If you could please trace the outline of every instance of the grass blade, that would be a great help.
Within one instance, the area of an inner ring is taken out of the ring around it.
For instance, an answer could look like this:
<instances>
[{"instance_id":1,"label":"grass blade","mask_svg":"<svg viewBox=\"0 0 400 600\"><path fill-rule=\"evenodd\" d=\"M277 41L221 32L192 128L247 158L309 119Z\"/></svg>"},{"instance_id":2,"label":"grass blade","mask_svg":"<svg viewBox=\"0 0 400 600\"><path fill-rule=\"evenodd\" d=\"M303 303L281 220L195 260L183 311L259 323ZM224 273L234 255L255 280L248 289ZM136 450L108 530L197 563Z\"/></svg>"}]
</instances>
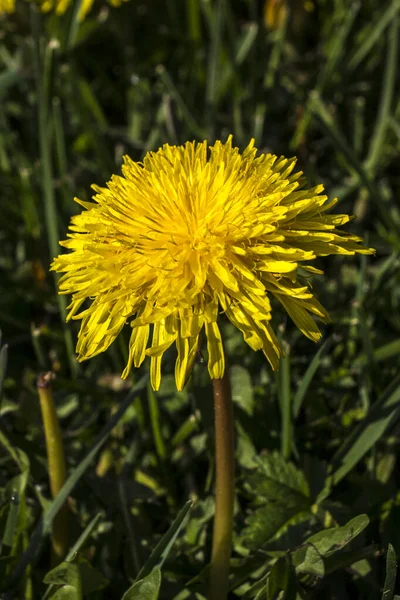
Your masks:
<instances>
[{"instance_id":1,"label":"grass blade","mask_svg":"<svg viewBox=\"0 0 400 600\"><path fill-rule=\"evenodd\" d=\"M333 340L329 339L324 342L315 355L308 367L303 377L296 393L293 399L293 417L297 418L301 409L304 399L311 382L321 363L323 357L332 346Z\"/></svg>"},{"instance_id":2,"label":"grass blade","mask_svg":"<svg viewBox=\"0 0 400 600\"><path fill-rule=\"evenodd\" d=\"M393 103L396 78L396 69L399 58L398 55L398 34L399 24L398 15L396 15L390 28L388 44L388 51L379 110L372 137L368 155L364 164L366 170L370 171L374 170L381 154L382 147L384 143L387 129L389 122L389 117Z\"/></svg>"},{"instance_id":3,"label":"grass blade","mask_svg":"<svg viewBox=\"0 0 400 600\"><path fill-rule=\"evenodd\" d=\"M223 26L224 7L224 0L217 0L213 13L213 17L211 23L211 40L208 63L206 90L206 113L208 116L208 135L214 139L215 115L215 111L217 98L218 78L218 71L220 63L220 50Z\"/></svg>"},{"instance_id":4,"label":"grass blade","mask_svg":"<svg viewBox=\"0 0 400 600\"><path fill-rule=\"evenodd\" d=\"M354 170L358 175L361 183L367 190L371 199L374 203L383 223L391 230L393 225L390 215L386 209L384 200L381 195L379 190L370 178L361 162L360 162L355 153L350 147L347 141L317 92L310 93L310 104L312 112L318 117L323 128L330 138L337 149L344 157L347 161L350 173Z\"/></svg>"},{"instance_id":5,"label":"grass blade","mask_svg":"<svg viewBox=\"0 0 400 600\"><path fill-rule=\"evenodd\" d=\"M54 192L51 155L51 142L49 134L49 90L51 86L49 79L51 70L49 66L45 69L45 65L50 63L53 55L53 49L51 45L47 44L44 51L44 57L42 57L40 32L39 27L38 17L36 10L32 9L32 27L35 39L36 81L37 86L38 104L39 140L42 177L42 185L44 201L44 208L50 257L58 255L59 239L58 223ZM48 76L44 77L46 71Z\"/></svg>"},{"instance_id":6,"label":"grass blade","mask_svg":"<svg viewBox=\"0 0 400 600\"><path fill-rule=\"evenodd\" d=\"M282 360L278 374L278 391L281 413L281 453L287 461L290 457L292 446L292 403L291 396L290 373L290 360L289 349L286 355Z\"/></svg>"},{"instance_id":7,"label":"grass blade","mask_svg":"<svg viewBox=\"0 0 400 600\"><path fill-rule=\"evenodd\" d=\"M382 346L376 349L374 352L375 361L378 362L384 361L397 355L400 354L400 338L397 339Z\"/></svg>"},{"instance_id":8,"label":"grass blade","mask_svg":"<svg viewBox=\"0 0 400 600\"><path fill-rule=\"evenodd\" d=\"M188 30L190 38L194 43L200 42L201 38L201 20L200 3L196 0L188 0L186 4L187 4L187 12Z\"/></svg>"},{"instance_id":9,"label":"grass blade","mask_svg":"<svg viewBox=\"0 0 400 600\"><path fill-rule=\"evenodd\" d=\"M50 114L51 66L54 49L50 43L46 45L43 58L42 54L39 18L36 9L31 8L32 28L35 40L35 63L38 106L39 140L43 196L47 238L50 258L57 256L59 252L59 237L57 212L54 193L53 176L51 155L52 151L51 137L49 136ZM78 371L78 365L75 357L71 329L64 327L64 335L67 354L72 375L76 378ZM57 299L62 320L64 325L66 320L66 298L62 295L57 294ZM54 273L54 281L57 288L58 275Z\"/></svg>"},{"instance_id":10,"label":"grass blade","mask_svg":"<svg viewBox=\"0 0 400 600\"><path fill-rule=\"evenodd\" d=\"M175 102L181 113L190 131L200 139L204 139L205 133L193 117L191 112L185 103L182 97L178 91L166 69L163 65L159 65L156 70L157 73L166 90Z\"/></svg>"},{"instance_id":11,"label":"grass blade","mask_svg":"<svg viewBox=\"0 0 400 600\"><path fill-rule=\"evenodd\" d=\"M333 460L333 464L335 469L329 479L331 484L335 485L345 477L349 472L365 455L379 439L383 436L387 429L395 423L400 417L400 373L388 387L372 407L368 415L354 430L343 443L337 452Z\"/></svg>"},{"instance_id":12,"label":"grass blade","mask_svg":"<svg viewBox=\"0 0 400 600\"><path fill-rule=\"evenodd\" d=\"M176 539L184 525L185 525L189 515L194 505L194 501L188 501L182 508L169 529L154 549L152 553L139 572L135 581L142 579L148 575L156 566L161 567L168 555Z\"/></svg>"},{"instance_id":13,"label":"grass blade","mask_svg":"<svg viewBox=\"0 0 400 600\"><path fill-rule=\"evenodd\" d=\"M8 351L8 347L9 346L5 345L0 348L0 401L1 403L3 386L5 378L7 366ZM1 342L1 338L0 336L0 340Z\"/></svg>"},{"instance_id":14,"label":"grass blade","mask_svg":"<svg viewBox=\"0 0 400 600\"><path fill-rule=\"evenodd\" d=\"M79 16L81 9L84 0L76 0L74 4L73 9L72 15L70 21L66 41L67 39L67 47L70 51L74 47L76 42L79 26Z\"/></svg>"},{"instance_id":15,"label":"grass blade","mask_svg":"<svg viewBox=\"0 0 400 600\"><path fill-rule=\"evenodd\" d=\"M124 479L120 476L118 479L118 492L121 505L123 518L125 525L129 542L129 550L131 557L133 567L136 573L140 571L140 566L138 552L138 545L132 521L130 510L130 504L125 485Z\"/></svg>"},{"instance_id":16,"label":"grass blade","mask_svg":"<svg viewBox=\"0 0 400 600\"><path fill-rule=\"evenodd\" d=\"M382 596L382 600L393 600L395 586L396 582L397 568L397 560L396 553L392 545L389 542L388 547L386 562L386 574L384 586Z\"/></svg>"},{"instance_id":17,"label":"grass blade","mask_svg":"<svg viewBox=\"0 0 400 600\"><path fill-rule=\"evenodd\" d=\"M131 405L133 400L133 396L145 388L147 380L147 376L143 376L131 389L126 398L99 435L97 440L88 453L67 479L54 501L49 504L33 534L26 550L22 555L12 574L9 581L4 589L17 585L19 580L23 575L27 567L34 559L44 536L49 532L52 523L57 513L90 465L98 452L104 444L112 431L127 410Z\"/></svg>"},{"instance_id":18,"label":"grass blade","mask_svg":"<svg viewBox=\"0 0 400 600\"><path fill-rule=\"evenodd\" d=\"M168 454L163 438L160 422L160 414L158 402L156 395L149 384L148 389L149 408L151 424L156 451L160 461L164 462L167 458Z\"/></svg>"},{"instance_id":19,"label":"grass blade","mask_svg":"<svg viewBox=\"0 0 400 600\"><path fill-rule=\"evenodd\" d=\"M350 71L355 70L377 42L383 33L385 29L396 15L400 7L400 3L399 0L393 0L384 13L382 14L377 22L371 25L369 35L366 35L363 43L359 45L353 56L349 61L348 68Z\"/></svg>"},{"instance_id":20,"label":"grass blade","mask_svg":"<svg viewBox=\"0 0 400 600\"><path fill-rule=\"evenodd\" d=\"M258 31L258 25L254 23L250 23L239 40L237 50L233 62L229 62L224 70L223 70L219 81L217 95L218 99L222 96L229 86L237 68L245 61L253 46L257 37Z\"/></svg>"},{"instance_id":21,"label":"grass blade","mask_svg":"<svg viewBox=\"0 0 400 600\"><path fill-rule=\"evenodd\" d=\"M327 49L328 55L324 66L318 76L313 93L322 95L333 76L337 67L339 61L342 57L346 42L356 17L360 9L360 2L353 2L349 7L349 11L345 14L341 15L340 20L335 28L335 35L331 44L329 44ZM303 140L311 121L312 113L312 108L309 104L305 106L304 114L297 125L291 144L292 148L297 148ZM336 13L332 17L332 23L336 22Z\"/></svg>"},{"instance_id":22,"label":"grass blade","mask_svg":"<svg viewBox=\"0 0 400 600\"><path fill-rule=\"evenodd\" d=\"M102 513L97 513L95 516L88 524L68 553L63 562L71 562L75 558L77 554L96 527L102 516ZM53 590L54 590L55 584L50 584L42 599L43 600L47 600L50 596Z\"/></svg>"}]
</instances>

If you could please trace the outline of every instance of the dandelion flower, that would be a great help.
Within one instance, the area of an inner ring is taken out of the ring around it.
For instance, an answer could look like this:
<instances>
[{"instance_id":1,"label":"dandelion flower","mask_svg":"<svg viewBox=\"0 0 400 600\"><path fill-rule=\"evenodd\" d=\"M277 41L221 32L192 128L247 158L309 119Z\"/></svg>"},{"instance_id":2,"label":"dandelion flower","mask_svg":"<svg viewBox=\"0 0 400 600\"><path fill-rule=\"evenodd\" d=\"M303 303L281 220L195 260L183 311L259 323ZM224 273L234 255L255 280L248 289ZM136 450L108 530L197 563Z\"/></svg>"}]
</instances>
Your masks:
<instances>
[{"instance_id":1,"label":"dandelion flower","mask_svg":"<svg viewBox=\"0 0 400 600\"><path fill-rule=\"evenodd\" d=\"M175 342L177 352L175 375L177 387L180 391L188 380L203 329L207 340L209 375L215 379L223 377L225 362L218 316L222 312L242 333L247 344L254 350L262 350L274 370L282 351L270 324L272 296L279 301L297 326L309 338L317 342L321 334L312 316L327 322L330 318L299 273L299 266L312 273L323 273L304 263L329 254L350 255L373 252L359 244L362 238L337 230L351 218L342 214L325 214L338 200L328 201L321 184L308 190L302 173L294 170L296 160L268 154L258 156L253 139L243 153L233 146L230 136L226 143L189 142L181 146L165 145L156 152L149 152L140 164L125 155L121 176L113 176L105 189L94 185L94 202L76 201L86 209L71 219L69 239L60 243L71 251L54 259L51 269L64 273L59 282L60 294L73 294L67 317L82 320L77 347L78 361L86 360L106 350L127 322L131 328L128 363L122 375L125 379L133 366L140 367L146 356L150 357L150 378L153 389L158 389L161 381L161 360L165 351ZM86 299L91 303L79 312Z\"/></svg>"},{"instance_id":2,"label":"dandelion flower","mask_svg":"<svg viewBox=\"0 0 400 600\"><path fill-rule=\"evenodd\" d=\"M15 0L0 0L0 17L2 14L6 14L13 13L15 10Z\"/></svg>"},{"instance_id":3,"label":"dandelion flower","mask_svg":"<svg viewBox=\"0 0 400 600\"><path fill-rule=\"evenodd\" d=\"M70 5L72 0L40 0L41 8L43 12L55 11L56 14L60 15L64 14ZM78 17L79 21L83 20L92 8L95 0L82 0L80 8Z\"/></svg>"},{"instance_id":4,"label":"dandelion flower","mask_svg":"<svg viewBox=\"0 0 400 600\"><path fill-rule=\"evenodd\" d=\"M63 15L72 4L72 0L29 0L36 2L43 12L54 12L58 15ZM95 0L82 0L78 17L79 21L82 21L91 10L94 4ZM4 13L11 13L15 11L15 0L0 0L0 16ZM114 7L118 7L127 0L108 0L108 4Z\"/></svg>"}]
</instances>

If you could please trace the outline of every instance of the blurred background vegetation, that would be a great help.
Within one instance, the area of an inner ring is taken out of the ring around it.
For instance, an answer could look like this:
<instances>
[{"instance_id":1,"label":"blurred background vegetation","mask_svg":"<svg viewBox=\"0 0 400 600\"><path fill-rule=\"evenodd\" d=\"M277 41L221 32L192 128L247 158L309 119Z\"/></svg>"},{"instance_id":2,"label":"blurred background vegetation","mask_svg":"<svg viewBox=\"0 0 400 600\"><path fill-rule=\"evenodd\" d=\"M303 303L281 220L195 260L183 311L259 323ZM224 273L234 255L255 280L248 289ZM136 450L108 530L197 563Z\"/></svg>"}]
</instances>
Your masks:
<instances>
[{"instance_id":1,"label":"blurred background vegetation","mask_svg":"<svg viewBox=\"0 0 400 600\"><path fill-rule=\"evenodd\" d=\"M66 298L56 295L56 282L48 267L66 233L70 216L79 210L72 198L91 199L91 183L102 185L119 169L124 153L137 160L166 142L177 145L187 140L224 139L231 133L242 150L253 136L260 151L296 157L312 185L323 181L330 197L339 196L338 211L358 215L348 227L376 248L376 257L336 257L323 260L324 277L313 277L313 287L333 318L319 347L302 338L277 305L273 320L288 349L278 374L272 374L262 355L252 353L228 322L223 330L231 367L237 437L237 492L231 598L392 599L396 590L395 556L400 553L399 435L400 397L400 230L399 191L400 109L398 60L399 0L344 0L128 0L117 8L98 0L83 21L78 20L80 1L71 2L64 15L42 14L33 3L17 0L15 13L0 15L0 322L3 344L0 354L0 598L45 598L143 599L203 599L211 537L213 466L212 395L204 362L200 358L189 386L181 394L174 390L173 356L164 361L162 390L156 395L147 388L146 366L126 383L119 378L126 359L128 331L104 354L78 366L73 356L78 324L64 325ZM61 495L51 501L44 437L36 381L39 374L51 370L57 375L52 383L70 477ZM67 497L69 510L69 553L66 562L53 571L48 533L56 513Z\"/></svg>"}]
</instances>

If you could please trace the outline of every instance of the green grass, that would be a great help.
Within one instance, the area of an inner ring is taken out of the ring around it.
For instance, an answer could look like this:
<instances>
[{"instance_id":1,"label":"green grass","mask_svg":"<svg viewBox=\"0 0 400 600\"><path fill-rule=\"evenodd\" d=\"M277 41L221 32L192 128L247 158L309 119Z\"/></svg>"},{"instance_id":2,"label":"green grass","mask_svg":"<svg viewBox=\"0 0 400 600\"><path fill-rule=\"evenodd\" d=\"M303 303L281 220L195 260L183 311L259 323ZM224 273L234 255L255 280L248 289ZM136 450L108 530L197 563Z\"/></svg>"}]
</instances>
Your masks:
<instances>
[{"instance_id":1,"label":"green grass","mask_svg":"<svg viewBox=\"0 0 400 600\"><path fill-rule=\"evenodd\" d=\"M56 294L56 280L47 270L77 208L72 198L90 199L92 182L102 185L119 170L123 153L137 160L164 143L180 143L194 139L225 139L229 133L242 149L253 135L260 150L296 156L311 184L323 181L330 197L339 196L339 211L359 216L348 227L377 249L375 257L324 259L325 276L313 278L313 288L333 319L318 347L302 337L282 311L274 305L274 324L289 350L276 377L260 355L251 351L229 322L224 324L224 337L230 363L236 422L237 494L231 581L231 599L396 599L396 558L400 553L400 505L398 465L400 406L400 223L399 198L400 110L398 59L399 1L318 0L311 11L302 10L302 2L292 2L288 20L275 32L265 29L262 3L255 0L169 0L129 1L114 10L100 0L83 24L77 22L78 0L63 18L41 14L21 0L14 15L0 18L0 175L1 185L0 256L0 391L0 597L5 599L78 598L117 600L199 600L206 597L207 564L210 558L214 468L212 392L205 365L199 358L191 382L181 394L174 389L173 357L166 356L162 388L157 394L149 391L147 365L123 384L119 377L126 360L129 332L124 332L106 353L78 366L74 355L77 323L64 324L67 299ZM58 497L51 501L36 379L45 370L55 371L54 391L68 465L68 478ZM64 563L52 570L49 534L54 517L67 498L70 506L70 551Z\"/></svg>"}]
</instances>

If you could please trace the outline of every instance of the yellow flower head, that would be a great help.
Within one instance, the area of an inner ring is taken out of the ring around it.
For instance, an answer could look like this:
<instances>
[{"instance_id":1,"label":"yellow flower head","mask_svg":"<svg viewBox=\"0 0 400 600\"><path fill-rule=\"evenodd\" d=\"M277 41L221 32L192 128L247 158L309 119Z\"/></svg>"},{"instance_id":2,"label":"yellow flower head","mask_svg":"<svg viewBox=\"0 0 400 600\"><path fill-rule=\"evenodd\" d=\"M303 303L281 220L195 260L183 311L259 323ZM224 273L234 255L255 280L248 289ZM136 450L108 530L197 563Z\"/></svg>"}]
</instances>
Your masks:
<instances>
[{"instance_id":1,"label":"yellow flower head","mask_svg":"<svg viewBox=\"0 0 400 600\"><path fill-rule=\"evenodd\" d=\"M15 10L15 0L0 0L0 16L3 14L13 13Z\"/></svg>"},{"instance_id":2,"label":"yellow flower head","mask_svg":"<svg viewBox=\"0 0 400 600\"><path fill-rule=\"evenodd\" d=\"M86 210L71 219L69 239L61 244L73 252L55 258L51 268L64 274L59 281L60 293L72 295L68 318L82 319L77 348L78 360L85 360L106 350L128 321L132 329L128 363L122 375L126 379L133 363L138 368L147 354L151 358L150 375L152 387L158 390L161 379L161 360L165 351L175 342L177 350L175 376L178 389L182 389L189 376L203 328L207 339L209 375L213 378L223 377L225 360L217 313L222 312L239 329L252 349L262 350L273 368L277 368L281 350L271 327L271 295L278 299L297 326L308 337L317 342L321 335L311 314L327 322L330 318L298 273L299 263L330 254L372 253L371 249L360 247L361 238L340 232L337 227L351 220L347 215L325 214L338 200L328 202L321 185L305 190L306 181L301 172L293 172L296 160L269 154L258 156L252 140L242 155L229 138L226 143L218 141L210 149L206 143L187 142L184 146L165 146L147 154L141 164L125 156L121 176L113 176L106 188L95 186L94 204L76 199ZM85 299L91 300L90 306L77 314ZM309 266L301 265L310 273L321 272Z\"/></svg>"},{"instance_id":3,"label":"yellow flower head","mask_svg":"<svg viewBox=\"0 0 400 600\"><path fill-rule=\"evenodd\" d=\"M44 12L55 11L59 15L64 14L70 5L72 0L40 0L41 7ZM79 20L82 21L92 8L94 0L82 0L81 5L79 11Z\"/></svg>"},{"instance_id":4,"label":"yellow flower head","mask_svg":"<svg viewBox=\"0 0 400 600\"><path fill-rule=\"evenodd\" d=\"M30 0L36 2L40 7L43 12L54 12L58 15L63 15L72 4L72 0ZM79 21L83 20L92 8L95 0L82 0L78 15ZM0 15L7 13L13 13L15 10L15 0L0 0ZM108 0L108 2L111 6L116 7L121 6L121 4L128 0Z\"/></svg>"}]
</instances>

